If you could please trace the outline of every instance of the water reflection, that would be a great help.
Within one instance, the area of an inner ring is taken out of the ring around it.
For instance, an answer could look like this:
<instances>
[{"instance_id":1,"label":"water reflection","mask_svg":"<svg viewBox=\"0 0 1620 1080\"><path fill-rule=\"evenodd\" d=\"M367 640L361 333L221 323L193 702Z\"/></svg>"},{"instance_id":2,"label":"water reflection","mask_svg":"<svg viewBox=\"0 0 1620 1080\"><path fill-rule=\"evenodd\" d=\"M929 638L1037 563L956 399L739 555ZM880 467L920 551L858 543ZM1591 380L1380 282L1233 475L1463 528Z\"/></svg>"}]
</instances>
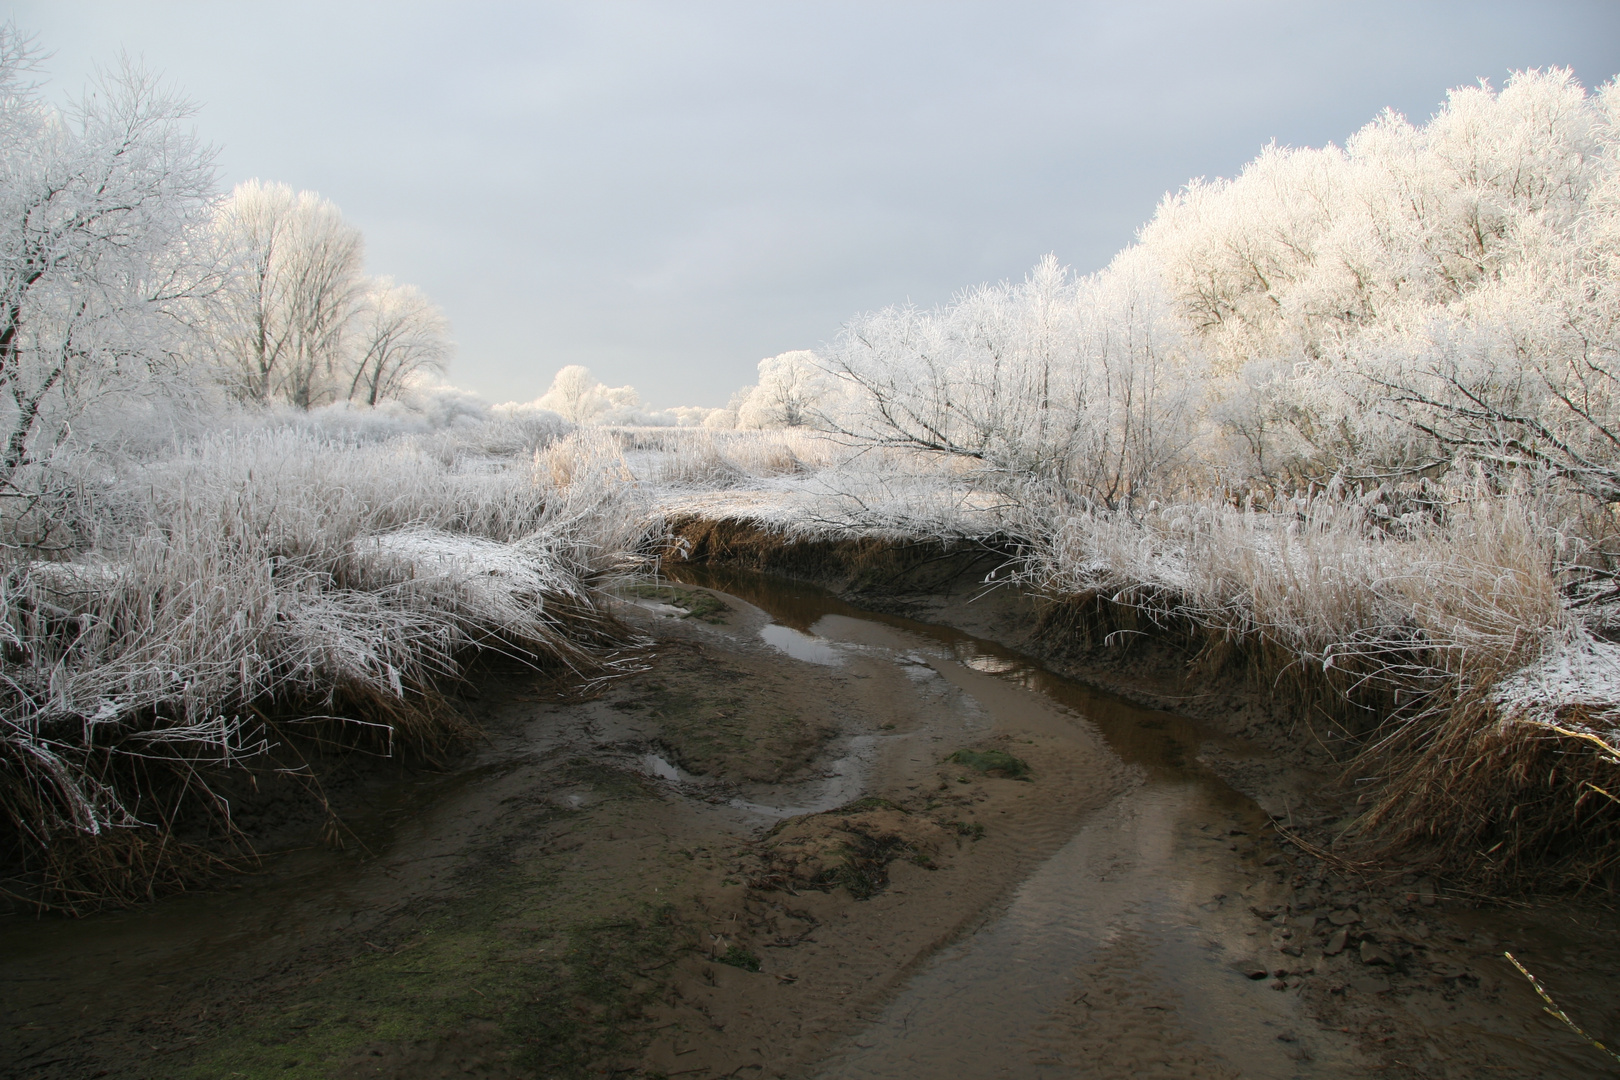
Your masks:
<instances>
[{"instance_id":1,"label":"water reflection","mask_svg":"<svg viewBox=\"0 0 1620 1080\"><path fill-rule=\"evenodd\" d=\"M838 649L824 639L810 635L785 625L771 624L760 629L759 635L766 643L795 659L825 666L839 666L844 660Z\"/></svg>"},{"instance_id":2,"label":"water reflection","mask_svg":"<svg viewBox=\"0 0 1620 1080\"><path fill-rule=\"evenodd\" d=\"M929 643L940 647L941 653L974 670L993 675L1040 694L1096 724L1116 754L1147 771L1152 779L1186 779L1191 773L1210 785L1212 796L1224 809L1250 811L1253 805L1196 762L1199 746L1218 737L1199 723L1176 714L1137 706L1113 695L1052 673L1032 658L954 628L861 609L816 586L741 569L677 563L664 566L665 577L681 583L725 592L764 610L779 624L777 633L792 627L809 641L847 637L833 628L840 618L890 627L904 632L924 648L906 650L922 662ZM1228 750L1240 753L1245 749L1234 741L1218 739ZM910 669L916 665L903 653L896 657Z\"/></svg>"}]
</instances>

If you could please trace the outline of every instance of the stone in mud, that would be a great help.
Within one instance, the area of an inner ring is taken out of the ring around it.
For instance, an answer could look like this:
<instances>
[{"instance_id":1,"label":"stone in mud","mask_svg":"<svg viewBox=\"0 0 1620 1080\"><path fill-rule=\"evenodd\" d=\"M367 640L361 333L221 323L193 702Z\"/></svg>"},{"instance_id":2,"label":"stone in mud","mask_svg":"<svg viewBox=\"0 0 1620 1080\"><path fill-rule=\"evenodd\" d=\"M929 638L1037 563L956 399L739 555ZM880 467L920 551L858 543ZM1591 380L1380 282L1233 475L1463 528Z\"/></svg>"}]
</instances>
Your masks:
<instances>
[{"instance_id":1,"label":"stone in mud","mask_svg":"<svg viewBox=\"0 0 1620 1080\"><path fill-rule=\"evenodd\" d=\"M1371 965L1377 964L1388 965L1394 965L1394 959L1387 951L1369 939L1365 939L1361 942L1359 951L1362 962Z\"/></svg>"},{"instance_id":2,"label":"stone in mud","mask_svg":"<svg viewBox=\"0 0 1620 1080\"><path fill-rule=\"evenodd\" d=\"M1328 956L1334 956L1343 952L1348 943L1348 930L1341 927L1333 932L1328 938L1323 950L1324 954Z\"/></svg>"},{"instance_id":3,"label":"stone in mud","mask_svg":"<svg viewBox=\"0 0 1620 1080\"><path fill-rule=\"evenodd\" d=\"M1360 921L1360 914L1356 907L1332 911L1329 915L1329 919L1335 926L1348 926Z\"/></svg>"}]
</instances>

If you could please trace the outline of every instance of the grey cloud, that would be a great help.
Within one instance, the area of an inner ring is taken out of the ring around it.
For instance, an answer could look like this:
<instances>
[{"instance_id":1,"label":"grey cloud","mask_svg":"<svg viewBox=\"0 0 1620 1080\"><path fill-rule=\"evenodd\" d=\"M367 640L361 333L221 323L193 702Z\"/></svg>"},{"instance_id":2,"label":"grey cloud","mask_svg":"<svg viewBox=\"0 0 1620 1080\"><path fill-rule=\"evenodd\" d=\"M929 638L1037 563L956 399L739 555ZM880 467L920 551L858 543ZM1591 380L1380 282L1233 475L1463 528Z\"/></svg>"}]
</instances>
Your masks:
<instances>
[{"instance_id":1,"label":"grey cloud","mask_svg":"<svg viewBox=\"0 0 1620 1080\"><path fill-rule=\"evenodd\" d=\"M817 344L854 313L909 299L930 305L977 281L1020 275L1048 250L1081 269L1097 268L1132 237L1164 192L1197 175L1231 174L1269 139L1300 145L1342 140L1386 105L1424 118L1449 87L1525 67L1567 63L1591 86L1620 71L1620 8L1610 4L883 4L261 5L12 3L13 18L56 53L51 74L64 92L126 48L203 102L198 124L221 148L225 183L258 175L321 191L367 232L371 270L420 285L448 311L462 349L452 379L495 399L536 397L559 365L584 362L609 384L634 383L652 404L721 403L765 355Z\"/></svg>"}]
</instances>

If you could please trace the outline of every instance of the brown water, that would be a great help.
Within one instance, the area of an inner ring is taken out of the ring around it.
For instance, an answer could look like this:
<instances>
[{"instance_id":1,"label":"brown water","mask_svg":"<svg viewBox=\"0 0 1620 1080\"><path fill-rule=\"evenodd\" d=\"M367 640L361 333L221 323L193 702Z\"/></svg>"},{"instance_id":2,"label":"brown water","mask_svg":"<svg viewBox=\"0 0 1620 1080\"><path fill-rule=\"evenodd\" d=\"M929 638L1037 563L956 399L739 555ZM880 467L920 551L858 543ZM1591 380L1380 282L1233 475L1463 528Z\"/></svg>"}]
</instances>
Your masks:
<instances>
[{"instance_id":1,"label":"brown water","mask_svg":"<svg viewBox=\"0 0 1620 1080\"><path fill-rule=\"evenodd\" d=\"M1287 908L1290 890L1276 887L1260 862L1278 849L1268 844L1239 854L1226 841L1236 832L1271 839L1268 816L1199 761L1200 749L1213 744L1239 758L1250 750L1184 717L1146 710L1054 674L1023 655L948 627L858 610L821 589L722 568L681 567L682 579L744 597L813 642L884 648L903 663L921 660L987 707L999 726L1096 728L1112 751L1137 769L1142 780L1086 820L1074 837L1019 886L1004 909L918 970L885 1010L827 1061L821 1077L1036 1077L1137 1075L1138 1066L1163 1059L1167 1041L1182 1048L1170 1067L1249 1077L1342 1077L1391 1067L1441 1075L1591 1076L1620 1070L1551 1017L1501 957L1510 948L1561 987L1561 1000L1600 1038L1620 1028L1620 955L1600 911L1453 908L1421 925L1433 964L1468 969L1479 983L1443 983L1414 961L1408 978L1358 964L1350 948L1335 973L1318 953L1319 973L1277 993L1278 982L1251 980L1245 972L1299 962L1279 953L1250 906ZM1402 1047L1382 1059L1366 1051L1382 1042Z\"/></svg>"},{"instance_id":2,"label":"brown water","mask_svg":"<svg viewBox=\"0 0 1620 1080\"><path fill-rule=\"evenodd\" d=\"M1141 1037L1180 1040L1189 1066L1203 1059L1239 1065L1243 1076L1271 1078L1351 1075L1358 1055L1343 1035L1322 1032L1303 1015L1298 999L1268 989L1243 974L1253 867L1209 856L1211 824L1259 833L1267 820L1257 807L1196 761L1211 732L1186 718L1137 707L1049 672L1024 656L951 628L861 611L820 590L732 571L683 567L683 579L744 598L817 644L883 650L902 663L921 663L973 697L999 728L1038 729L1079 739L1091 725L1101 730L1110 749L1138 769L1139 781L1093 816L973 933L945 949L917 972L879 1018L835 1053L819 1075L826 1077L1069 1077L1089 1063L1072 1058L1085 1042L1070 1028L1076 995L1129 989L1127 1012L1158 1013L1143 1031L1115 1016L1099 1025L1115 1041Z\"/></svg>"}]
</instances>

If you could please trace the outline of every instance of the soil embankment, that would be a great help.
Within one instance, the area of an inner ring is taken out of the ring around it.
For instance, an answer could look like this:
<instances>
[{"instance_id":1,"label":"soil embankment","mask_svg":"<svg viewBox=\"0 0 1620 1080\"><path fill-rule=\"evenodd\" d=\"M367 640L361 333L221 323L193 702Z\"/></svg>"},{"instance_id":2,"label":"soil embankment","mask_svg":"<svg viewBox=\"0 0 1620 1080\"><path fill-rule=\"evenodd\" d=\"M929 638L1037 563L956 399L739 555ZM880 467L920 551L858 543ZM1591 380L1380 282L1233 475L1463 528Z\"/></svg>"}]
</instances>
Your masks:
<instances>
[{"instance_id":1,"label":"soil embankment","mask_svg":"<svg viewBox=\"0 0 1620 1080\"><path fill-rule=\"evenodd\" d=\"M12 921L3 927L7 1075L173 1077L694 1076L1118 1076L1593 1075L1603 1060L1542 1014L1497 951L1511 946L1598 1035L1615 1019L1608 940L1573 913L1482 914L1413 882L1407 896L1336 873L1277 839L1266 812L1224 779L1285 777L1294 815L1321 778L1275 765L1265 748L1181 716L1087 689L1010 650L1030 623L1016 603L928 599L927 622L862 611L816 589L738 573L627 591L625 616L654 638L640 670L570 697L536 678L492 678L469 706L490 737L447 775L400 778L351 821L359 842L286 856L237 888L77 923ZM906 572L933 572L944 563L919 552Z\"/></svg>"}]
</instances>

